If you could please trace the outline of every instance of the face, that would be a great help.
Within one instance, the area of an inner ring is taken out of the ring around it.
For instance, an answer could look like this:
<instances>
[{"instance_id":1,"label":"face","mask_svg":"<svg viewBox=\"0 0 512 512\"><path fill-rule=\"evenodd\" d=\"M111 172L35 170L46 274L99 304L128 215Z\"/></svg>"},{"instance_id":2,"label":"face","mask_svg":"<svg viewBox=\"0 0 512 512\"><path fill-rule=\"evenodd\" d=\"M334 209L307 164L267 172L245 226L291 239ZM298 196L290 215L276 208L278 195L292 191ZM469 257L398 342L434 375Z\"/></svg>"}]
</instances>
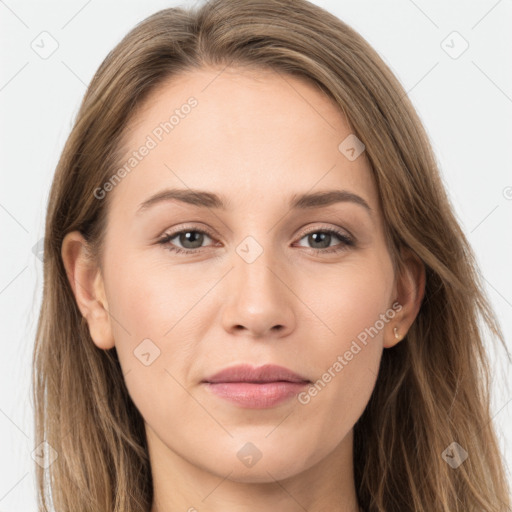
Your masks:
<instances>
[{"instance_id":1,"label":"face","mask_svg":"<svg viewBox=\"0 0 512 512\"><path fill-rule=\"evenodd\" d=\"M109 207L102 276L112 341L117 350L129 393L144 419L152 452L164 453L220 476L247 483L286 478L308 469L340 449L365 407L374 387L383 348L389 344L398 313L395 276L384 236L383 220L369 162L352 138L350 126L334 103L313 86L299 79L270 72L230 68L223 70L203 69L179 75L156 90L132 119L126 139L125 172L120 173L121 180L102 189L108 195ZM310 383L212 385L204 381L219 371L240 364L256 367L270 364L285 367ZM193 190L214 194L195 202L170 197L188 194ZM105 349L108 342L97 334L94 341Z\"/></svg>"}]
</instances>

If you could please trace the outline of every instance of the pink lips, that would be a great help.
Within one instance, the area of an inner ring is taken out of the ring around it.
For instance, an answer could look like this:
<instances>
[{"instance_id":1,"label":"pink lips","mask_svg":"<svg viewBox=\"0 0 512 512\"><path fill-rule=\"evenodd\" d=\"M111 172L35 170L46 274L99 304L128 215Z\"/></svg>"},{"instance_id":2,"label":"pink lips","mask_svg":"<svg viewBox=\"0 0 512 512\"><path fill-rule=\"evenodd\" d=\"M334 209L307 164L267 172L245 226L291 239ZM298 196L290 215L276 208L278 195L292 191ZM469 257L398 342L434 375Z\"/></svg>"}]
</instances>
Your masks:
<instances>
[{"instance_id":1,"label":"pink lips","mask_svg":"<svg viewBox=\"0 0 512 512\"><path fill-rule=\"evenodd\" d=\"M275 406L287 400L301 391L303 387L310 383L307 378L297 374L284 367L269 364L259 367L255 367L248 365L239 365L227 368L207 378L203 382L208 390L220 397L245 408L261 409Z\"/></svg>"}]
</instances>

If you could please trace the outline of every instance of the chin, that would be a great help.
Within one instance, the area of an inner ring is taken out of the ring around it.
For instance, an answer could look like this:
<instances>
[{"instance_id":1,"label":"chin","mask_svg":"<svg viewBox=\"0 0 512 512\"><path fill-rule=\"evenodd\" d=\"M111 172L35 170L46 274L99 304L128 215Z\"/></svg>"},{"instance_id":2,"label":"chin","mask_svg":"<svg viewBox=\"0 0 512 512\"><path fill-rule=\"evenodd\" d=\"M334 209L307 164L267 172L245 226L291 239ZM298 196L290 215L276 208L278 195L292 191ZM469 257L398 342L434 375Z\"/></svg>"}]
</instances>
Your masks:
<instances>
[{"instance_id":1,"label":"chin","mask_svg":"<svg viewBox=\"0 0 512 512\"><path fill-rule=\"evenodd\" d=\"M245 483L275 483L276 480L279 481L292 477L300 472L299 468L276 464L275 462L264 465L261 460L257 465L251 468L245 468L237 465L229 470L226 474L230 474L227 479L234 482ZM218 473L218 468L215 469Z\"/></svg>"},{"instance_id":2,"label":"chin","mask_svg":"<svg viewBox=\"0 0 512 512\"><path fill-rule=\"evenodd\" d=\"M306 453L299 448L285 452L277 446L266 446L260 450L248 441L242 447L238 446L232 456L220 458L218 454L208 458L208 464L202 467L223 477L234 482L247 483L273 483L277 480L283 480L294 476L314 465L313 454L305 460ZM228 449L222 452L226 454L232 451Z\"/></svg>"}]
</instances>

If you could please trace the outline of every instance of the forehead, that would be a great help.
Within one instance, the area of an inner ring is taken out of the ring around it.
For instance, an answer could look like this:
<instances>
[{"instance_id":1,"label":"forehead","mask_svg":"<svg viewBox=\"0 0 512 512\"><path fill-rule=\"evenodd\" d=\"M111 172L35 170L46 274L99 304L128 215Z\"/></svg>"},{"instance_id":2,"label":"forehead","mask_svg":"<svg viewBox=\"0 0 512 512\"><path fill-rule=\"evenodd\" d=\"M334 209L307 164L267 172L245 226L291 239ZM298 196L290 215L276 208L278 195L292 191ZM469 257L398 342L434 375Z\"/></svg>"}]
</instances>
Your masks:
<instances>
[{"instance_id":1,"label":"forehead","mask_svg":"<svg viewBox=\"0 0 512 512\"><path fill-rule=\"evenodd\" d=\"M262 207L262 201L287 201L292 194L331 188L343 188L361 194L377 210L377 198L368 161L364 153L351 162L338 147L352 133L347 120L333 100L314 85L303 79L270 70L238 68L203 68L188 71L173 77L158 86L134 113L125 133L124 155L119 165L130 169L113 194L134 211L143 199L165 187L209 190L227 196L231 205L247 206L254 200Z\"/></svg>"}]
</instances>

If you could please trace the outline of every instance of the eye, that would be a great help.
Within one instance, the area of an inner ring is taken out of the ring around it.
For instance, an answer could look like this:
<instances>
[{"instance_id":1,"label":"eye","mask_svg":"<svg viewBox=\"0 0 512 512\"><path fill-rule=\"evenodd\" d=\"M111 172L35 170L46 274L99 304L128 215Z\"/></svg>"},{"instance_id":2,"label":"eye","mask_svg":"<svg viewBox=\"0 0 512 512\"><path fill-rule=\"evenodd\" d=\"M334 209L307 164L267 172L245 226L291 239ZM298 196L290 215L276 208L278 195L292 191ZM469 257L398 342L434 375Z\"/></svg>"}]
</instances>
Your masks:
<instances>
[{"instance_id":1,"label":"eye","mask_svg":"<svg viewBox=\"0 0 512 512\"><path fill-rule=\"evenodd\" d=\"M186 229L165 235L157 242L160 244L165 245L168 250L178 253L198 253L204 240L206 235L207 238L211 238L207 232L195 229ZM178 247L170 241L178 238L178 242L185 247Z\"/></svg>"},{"instance_id":2,"label":"eye","mask_svg":"<svg viewBox=\"0 0 512 512\"><path fill-rule=\"evenodd\" d=\"M307 238L308 243L313 244L312 250L319 253L335 253L346 250L347 248L356 245L351 237L340 231L328 228L330 229L316 229L305 234L300 240ZM343 243L331 247L331 242L336 238Z\"/></svg>"},{"instance_id":3,"label":"eye","mask_svg":"<svg viewBox=\"0 0 512 512\"><path fill-rule=\"evenodd\" d=\"M307 242L314 245L310 249L317 253L335 253L346 250L350 247L355 245L354 240L343 232L331 228L327 229L318 229L310 231L302 236L300 240L307 238ZM205 231L196 229L189 228L164 235L157 243L163 245L169 250L176 253L192 254L201 252L202 245L206 238L212 239L212 235ZM337 238L341 243L331 247L331 242ZM175 240L176 238L181 247L170 241Z\"/></svg>"}]
</instances>

